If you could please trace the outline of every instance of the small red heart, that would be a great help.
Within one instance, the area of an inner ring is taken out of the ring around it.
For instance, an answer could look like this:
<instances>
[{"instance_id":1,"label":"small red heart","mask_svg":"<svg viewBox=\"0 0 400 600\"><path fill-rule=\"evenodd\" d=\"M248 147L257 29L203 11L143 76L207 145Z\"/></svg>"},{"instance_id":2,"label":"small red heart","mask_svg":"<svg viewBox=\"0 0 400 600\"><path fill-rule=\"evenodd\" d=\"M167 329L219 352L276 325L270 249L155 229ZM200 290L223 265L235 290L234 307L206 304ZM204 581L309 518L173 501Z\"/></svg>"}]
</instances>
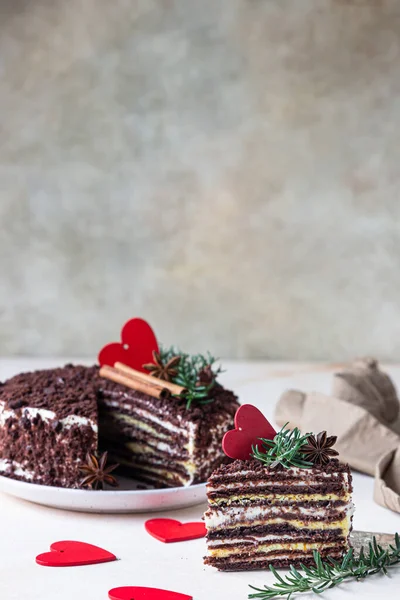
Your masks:
<instances>
[{"instance_id":1,"label":"small red heart","mask_svg":"<svg viewBox=\"0 0 400 600\"><path fill-rule=\"evenodd\" d=\"M56 566L60 567L75 566L103 563L117 560L115 555L97 546L82 542L76 541L58 541L50 545L50 552L40 554L36 557L36 561L39 565L46 566Z\"/></svg>"},{"instance_id":2,"label":"small red heart","mask_svg":"<svg viewBox=\"0 0 400 600\"><path fill-rule=\"evenodd\" d=\"M148 533L157 539L165 543L180 542L204 537L206 534L206 530L205 525L201 522L196 522L182 523L176 520L165 518L156 518L145 521L145 528Z\"/></svg>"},{"instance_id":3,"label":"small red heart","mask_svg":"<svg viewBox=\"0 0 400 600\"><path fill-rule=\"evenodd\" d=\"M247 460L251 457L252 450L252 446L257 444L260 438L273 439L277 433L269 422L257 408L249 404L245 404L238 409L235 415L235 429L227 432L224 436L222 443L224 453L229 457L234 459Z\"/></svg>"},{"instance_id":4,"label":"small red heart","mask_svg":"<svg viewBox=\"0 0 400 600\"><path fill-rule=\"evenodd\" d=\"M145 320L138 318L134 318L125 323L121 331L121 343L116 342L108 344L101 349L98 356L98 361L101 366L105 365L114 366L115 362L120 362L133 368L140 371L146 372L142 365L154 362L153 355L154 351L159 352L159 347L154 333L151 327Z\"/></svg>"},{"instance_id":5,"label":"small red heart","mask_svg":"<svg viewBox=\"0 0 400 600\"><path fill-rule=\"evenodd\" d=\"M124 587L114 588L108 592L110 600L192 600L193 597L188 595L171 591L154 588L133 586Z\"/></svg>"}]
</instances>

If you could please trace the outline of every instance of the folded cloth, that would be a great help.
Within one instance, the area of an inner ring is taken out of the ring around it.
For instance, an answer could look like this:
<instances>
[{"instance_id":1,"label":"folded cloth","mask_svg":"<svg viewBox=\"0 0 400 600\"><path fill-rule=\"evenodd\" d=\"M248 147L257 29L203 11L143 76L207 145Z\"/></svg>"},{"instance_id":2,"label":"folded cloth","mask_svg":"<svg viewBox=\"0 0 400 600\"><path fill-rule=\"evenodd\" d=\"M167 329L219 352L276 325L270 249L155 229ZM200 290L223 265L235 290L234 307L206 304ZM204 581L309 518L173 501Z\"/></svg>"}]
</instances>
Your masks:
<instances>
[{"instance_id":1,"label":"folded cloth","mask_svg":"<svg viewBox=\"0 0 400 600\"><path fill-rule=\"evenodd\" d=\"M380 370L377 361L370 358L362 362L356 361L346 372L334 375L333 389L335 394L331 396L316 392L304 393L298 390L289 390L283 393L278 402L275 412L275 420L282 426L288 422L291 427L298 427L302 432L327 430L331 434L337 435L336 449L339 451L341 460L348 463L355 469L375 477L374 498L377 503L394 511L400 512L400 436L396 430L396 419L399 413L399 402L395 388L388 375Z\"/></svg>"},{"instance_id":2,"label":"folded cloth","mask_svg":"<svg viewBox=\"0 0 400 600\"><path fill-rule=\"evenodd\" d=\"M358 359L347 369L334 375L333 384L332 395L355 405L362 406L383 423L390 426L396 421L399 415L400 405L396 389L391 379L387 374L380 370L377 360L373 358Z\"/></svg>"}]
</instances>

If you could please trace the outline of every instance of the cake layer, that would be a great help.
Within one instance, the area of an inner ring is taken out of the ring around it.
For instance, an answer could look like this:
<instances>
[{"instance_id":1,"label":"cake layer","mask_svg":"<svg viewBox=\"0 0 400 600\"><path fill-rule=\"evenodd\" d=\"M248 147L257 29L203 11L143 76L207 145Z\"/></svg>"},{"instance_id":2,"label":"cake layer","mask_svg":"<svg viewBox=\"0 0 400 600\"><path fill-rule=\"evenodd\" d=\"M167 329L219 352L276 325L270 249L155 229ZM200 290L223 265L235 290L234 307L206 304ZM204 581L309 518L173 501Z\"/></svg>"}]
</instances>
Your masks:
<instances>
[{"instance_id":1,"label":"cake layer","mask_svg":"<svg viewBox=\"0 0 400 600\"><path fill-rule=\"evenodd\" d=\"M257 535L240 537L238 531L236 536L232 537L228 536L215 539L207 537L207 544L209 548L230 548L237 545L252 546L265 542L278 543L293 543L300 540L301 543L324 542L331 540L346 540L342 536L342 530L333 530L333 534L331 536L331 531L313 531L314 535L304 535L302 530L296 534L298 535L287 536L276 534Z\"/></svg>"},{"instance_id":2,"label":"cake layer","mask_svg":"<svg viewBox=\"0 0 400 600\"><path fill-rule=\"evenodd\" d=\"M327 496L332 495L332 499L338 499L347 493L344 487L344 481L320 485L316 483L312 483L305 485L298 485L295 480L287 480L285 485L273 483L260 483L254 482L252 486L246 484L238 485L233 488L228 489L224 488L207 488L209 501L219 499L223 502L228 503L230 499L235 499L235 497L247 497L258 494L264 496L269 493L274 496L281 494L293 496L309 495L311 490L314 495Z\"/></svg>"},{"instance_id":3,"label":"cake layer","mask_svg":"<svg viewBox=\"0 0 400 600\"><path fill-rule=\"evenodd\" d=\"M207 540L215 540L228 539L239 537L242 539L252 539L259 536L270 536L273 540L275 536L281 539L313 538L318 536L327 537L339 537L343 535L343 531L341 528L317 529L309 529L305 527L298 528L285 521L283 519L281 523L265 524L247 527L237 527L229 529L215 529L207 531Z\"/></svg>"},{"instance_id":4,"label":"cake layer","mask_svg":"<svg viewBox=\"0 0 400 600\"><path fill-rule=\"evenodd\" d=\"M231 496L217 497L208 495L209 499L209 505L213 507L227 507L255 505L263 505L267 504L270 506L278 505L283 507L288 506L302 507L311 505L315 508L322 507L342 507L346 505L350 496L348 493L328 493L324 494L320 493L305 493L304 491L300 494L291 494L273 493L268 489L264 494L259 491L255 493L232 494Z\"/></svg>"},{"instance_id":5,"label":"cake layer","mask_svg":"<svg viewBox=\"0 0 400 600\"><path fill-rule=\"evenodd\" d=\"M206 557L205 563L216 568L221 571L243 571L267 569L272 565L277 569L284 569L292 567L300 567L300 565L309 566L315 566L315 561L312 553L300 552L280 553L278 552L267 556L263 555L252 558L244 558L240 557L230 558L226 558ZM343 555L343 551L336 552L329 549L321 553L322 558L330 557L337 560L341 559Z\"/></svg>"},{"instance_id":6,"label":"cake layer","mask_svg":"<svg viewBox=\"0 0 400 600\"><path fill-rule=\"evenodd\" d=\"M228 496L242 490L249 492L270 491L274 493L289 493L294 494L309 493L311 487L314 493L331 493L350 490L348 470L335 460L333 465L328 463L326 472L317 466L311 469L292 468L288 469L279 468L273 469L267 469L258 461L246 461L246 467L240 468L237 460L212 474L208 481L207 490L210 496Z\"/></svg>"},{"instance_id":7,"label":"cake layer","mask_svg":"<svg viewBox=\"0 0 400 600\"><path fill-rule=\"evenodd\" d=\"M330 550L335 551L343 551L346 545L346 541L342 539L339 541L330 540L322 541L313 541L309 542L301 541L284 541L276 542L256 540L250 550L249 545L239 543L236 545L221 547L209 547L209 556L221 558L232 557L244 559L251 559L256 558L262 553L265 557L279 553L289 553L294 551L298 552L311 553L315 550L319 552Z\"/></svg>"}]
</instances>

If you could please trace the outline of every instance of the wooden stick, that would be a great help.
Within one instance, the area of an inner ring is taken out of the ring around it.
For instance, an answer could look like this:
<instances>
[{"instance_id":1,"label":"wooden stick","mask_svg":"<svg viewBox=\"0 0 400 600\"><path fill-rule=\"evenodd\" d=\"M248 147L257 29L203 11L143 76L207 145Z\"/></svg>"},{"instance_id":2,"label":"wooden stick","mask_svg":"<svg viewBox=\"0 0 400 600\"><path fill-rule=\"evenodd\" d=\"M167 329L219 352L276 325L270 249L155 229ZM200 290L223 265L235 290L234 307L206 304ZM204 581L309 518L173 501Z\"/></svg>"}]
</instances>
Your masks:
<instances>
[{"instance_id":1,"label":"wooden stick","mask_svg":"<svg viewBox=\"0 0 400 600\"><path fill-rule=\"evenodd\" d=\"M131 376L129 376L114 368L107 365L105 365L100 368L100 376L120 384L124 385L129 388L149 395L155 398L165 398L170 396L171 392L166 388L146 382L142 380L136 379Z\"/></svg>"},{"instance_id":2,"label":"wooden stick","mask_svg":"<svg viewBox=\"0 0 400 600\"><path fill-rule=\"evenodd\" d=\"M187 390L183 387L178 385L167 381L161 380L148 374L138 371L120 362L116 362L114 366L117 370L122 372L127 375L135 379L143 381L156 386L165 388L175 395L180 395Z\"/></svg>"}]
</instances>

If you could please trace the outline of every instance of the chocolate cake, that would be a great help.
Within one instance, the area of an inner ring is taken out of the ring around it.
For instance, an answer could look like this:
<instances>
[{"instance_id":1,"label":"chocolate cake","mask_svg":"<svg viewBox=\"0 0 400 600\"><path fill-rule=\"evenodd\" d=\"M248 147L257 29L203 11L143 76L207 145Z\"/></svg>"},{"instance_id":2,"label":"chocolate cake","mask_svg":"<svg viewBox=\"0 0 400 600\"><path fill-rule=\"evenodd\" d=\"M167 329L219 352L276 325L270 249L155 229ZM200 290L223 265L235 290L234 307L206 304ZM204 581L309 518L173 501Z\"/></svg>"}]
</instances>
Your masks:
<instances>
[{"instance_id":1,"label":"chocolate cake","mask_svg":"<svg viewBox=\"0 0 400 600\"><path fill-rule=\"evenodd\" d=\"M207 483L208 509L204 517L207 530L208 555L204 562L223 571L262 569L271 565L284 568L293 565L314 565L313 550L317 550L323 557L339 558L348 550L353 508L351 500L352 482L350 468L333 458L323 465L314 465L310 468L284 468L280 465L266 466L256 459L246 461L238 460L230 464L222 466L211 475Z\"/></svg>"},{"instance_id":2,"label":"chocolate cake","mask_svg":"<svg viewBox=\"0 0 400 600\"><path fill-rule=\"evenodd\" d=\"M77 488L82 478L79 468L84 464L87 453L95 453L98 448L105 450L135 478L157 486L186 486L206 480L212 471L224 461L225 457L220 447L222 435L233 425L233 418L238 405L236 397L216 383L208 393L206 403L188 406L184 398L156 398L99 377L99 368L67 365L62 368L19 374L0 385L0 474L21 480L48 485Z\"/></svg>"}]
</instances>

